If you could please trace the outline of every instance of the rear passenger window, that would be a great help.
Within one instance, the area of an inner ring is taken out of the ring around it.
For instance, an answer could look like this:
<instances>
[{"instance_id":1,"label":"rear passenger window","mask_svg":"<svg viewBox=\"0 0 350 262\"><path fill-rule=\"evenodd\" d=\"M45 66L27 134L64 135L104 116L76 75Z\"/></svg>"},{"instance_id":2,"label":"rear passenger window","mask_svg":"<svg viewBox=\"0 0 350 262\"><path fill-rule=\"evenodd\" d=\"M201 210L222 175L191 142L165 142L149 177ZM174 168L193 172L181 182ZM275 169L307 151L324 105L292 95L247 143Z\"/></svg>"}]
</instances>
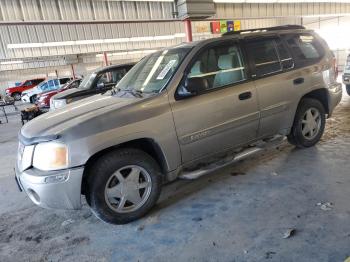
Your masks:
<instances>
[{"instance_id":1,"label":"rear passenger window","mask_svg":"<svg viewBox=\"0 0 350 262\"><path fill-rule=\"evenodd\" d=\"M209 89L217 88L240 82L246 79L246 74L242 57L240 49L237 45L232 44L230 45L223 45L212 47L202 52L192 66L188 75L188 78L193 78L197 77L206 78L208 82Z\"/></svg>"},{"instance_id":2,"label":"rear passenger window","mask_svg":"<svg viewBox=\"0 0 350 262\"><path fill-rule=\"evenodd\" d=\"M321 58L323 54L323 49L319 42L315 39L315 37L309 34L303 34L299 35L289 35L285 36L286 40L287 43L291 50L296 61L297 65L301 66L309 64L311 64Z\"/></svg>"},{"instance_id":3,"label":"rear passenger window","mask_svg":"<svg viewBox=\"0 0 350 262\"><path fill-rule=\"evenodd\" d=\"M272 39L263 40L251 42L247 44L248 51L255 65L256 72L256 76L259 77L277 72L282 70L279 58L275 45L275 41Z\"/></svg>"}]
</instances>

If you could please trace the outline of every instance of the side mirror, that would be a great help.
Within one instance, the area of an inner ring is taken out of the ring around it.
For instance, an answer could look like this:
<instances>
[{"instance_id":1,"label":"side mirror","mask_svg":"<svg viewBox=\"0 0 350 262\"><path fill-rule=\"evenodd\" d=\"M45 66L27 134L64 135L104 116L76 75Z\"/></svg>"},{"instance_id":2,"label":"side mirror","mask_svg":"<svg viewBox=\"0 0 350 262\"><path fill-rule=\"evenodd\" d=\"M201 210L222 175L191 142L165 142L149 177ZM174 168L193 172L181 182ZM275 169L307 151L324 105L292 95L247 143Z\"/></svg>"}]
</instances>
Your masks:
<instances>
[{"instance_id":1,"label":"side mirror","mask_svg":"<svg viewBox=\"0 0 350 262\"><path fill-rule=\"evenodd\" d=\"M105 83L101 82L103 83L98 83L97 85L97 89L101 90L105 88Z\"/></svg>"},{"instance_id":2,"label":"side mirror","mask_svg":"<svg viewBox=\"0 0 350 262\"><path fill-rule=\"evenodd\" d=\"M189 96L199 95L200 94L207 90L209 86L208 83L207 79L200 77L194 77L192 78L187 78L185 84L185 88L189 94Z\"/></svg>"}]
</instances>

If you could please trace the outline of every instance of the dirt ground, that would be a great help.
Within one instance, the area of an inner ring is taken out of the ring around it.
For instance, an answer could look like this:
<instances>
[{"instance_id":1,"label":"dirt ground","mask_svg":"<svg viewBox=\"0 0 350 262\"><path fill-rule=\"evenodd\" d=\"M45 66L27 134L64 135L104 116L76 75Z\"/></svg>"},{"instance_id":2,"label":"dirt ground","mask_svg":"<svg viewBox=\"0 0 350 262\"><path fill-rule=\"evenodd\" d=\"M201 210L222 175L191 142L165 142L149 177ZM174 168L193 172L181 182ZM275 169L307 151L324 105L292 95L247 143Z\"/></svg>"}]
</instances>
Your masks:
<instances>
[{"instance_id":1,"label":"dirt ground","mask_svg":"<svg viewBox=\"0 0 350 262\"><path fill-rule=\"evenodd\" d=\"M331 118L327 120L327 128L321 142L313 148L298 150L284 142L281 146L194 181L177 181L165 187L157 206L149 215L138 221L126 225L116 226L106 224L93 217L86 203L80 211L45 210L34 205L24 194L19 192L14 181L13 167L16 158L17 144L17 134L20 127L18 115L10 115L10 124L0 124L0 261L155 261L335 261L343 261L350 255L350 99L345 92L342 101ZM294 230L289 238L283 238L290 229Z\"/></svg>"}]
</instances>

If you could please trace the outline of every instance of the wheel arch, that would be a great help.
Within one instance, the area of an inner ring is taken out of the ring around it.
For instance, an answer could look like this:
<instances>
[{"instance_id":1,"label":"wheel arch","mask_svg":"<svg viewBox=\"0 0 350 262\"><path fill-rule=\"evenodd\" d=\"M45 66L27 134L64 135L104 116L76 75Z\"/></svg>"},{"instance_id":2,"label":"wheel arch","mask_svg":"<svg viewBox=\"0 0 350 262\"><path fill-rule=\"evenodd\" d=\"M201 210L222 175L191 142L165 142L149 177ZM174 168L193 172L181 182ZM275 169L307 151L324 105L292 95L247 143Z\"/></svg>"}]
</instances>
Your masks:
<instances>
[{"instance_id":1,"label":"wheel arch","mask_svg":"<svg viewBox=\"0 0 350 262\"><path fill-rule=\"evenodd\" d=\"M105 148L101 150L90 156L85 165L83 176L82 187L82 194L84 194L87 180L89 173L90 168L94 163L98 159L104 155L112 151L124 148L133 148L141 150L150 155L157 162L161 169L163 175L165 175L169 170L165 155L161 147L153 138L140 138L132 140L115 145Z\"/></svg>"},{"instance_id":2,"label":"wheel arch","mask_svg":"<svg viewBox=\"0 0 350 262\"><path fill-rule=\"evenodd\" d=\"M314 90L307 93L303 96L301 98L299 101L298 108L300 103L304 98L311 98L320 101L324 108L326 112L326 114L329 114L329 106L328 91L325 89L327 88L321 88Z\"/></svg>"}]
</instances>

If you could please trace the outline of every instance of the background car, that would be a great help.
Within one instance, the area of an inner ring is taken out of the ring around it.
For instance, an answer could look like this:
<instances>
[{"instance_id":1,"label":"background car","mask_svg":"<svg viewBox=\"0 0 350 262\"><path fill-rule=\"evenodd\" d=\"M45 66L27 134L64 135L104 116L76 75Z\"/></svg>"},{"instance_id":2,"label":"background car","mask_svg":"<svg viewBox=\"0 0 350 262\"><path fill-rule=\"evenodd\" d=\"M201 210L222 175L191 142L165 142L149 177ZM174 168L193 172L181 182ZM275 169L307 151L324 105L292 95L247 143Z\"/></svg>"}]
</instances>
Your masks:
<instances>
[{"instance_id":1,"label":"background car","mask_svg":"<svg viewBox=\"0 0 350 262\"><path fill-rule=\"evenodd\" d=\"M343 75L342 77L343 83L346 87L346 89L349 96L350 94L350 55L348 55L345 66L344 65Z\"/></svg>"},{"instance_id":2,"label":"background car","mask_svg":"<svg viewBox=\"0 0 350 262\"><path fill-rule=\"evenodd\" d=\"M70 89L55 95L51 98L50 105L50 110L54 110L72 102L77 101L82 99L96 94L103 93L109 90L115 86L124 76L136 63L129 63L127 64L115 65L107 67L102 68L85 77L81 83L78 88Z\"/></svg>"},{"instance_id":3,"label":"background car","mask_svg":"<svg viewBox=\"0 0 350 262\"><path fill-rule=\"evenodd\" d=\"M28 102L33 103L35 102L37 95L41 94L41 93L53 90L57 90L69 81L72 79L70 78L65 77L67 78L63 78L51 79L47 81L42 83L37 86L22 93L21 101L26 103Z\"/></svg>"},{"instance_id":4,"label":"background car","mask_svg":"<svg viewBox=\"0 0 350 262\"><path fill-rule=\"evenodd\" d=\"M38 95L35 103L40 109L48 109L50 106L50 98L58 93L63 92L69 89L76 88L79 86L82 80L82 79L78 78L80 79L75 79L68 82L60 88L56 90L48 91Z\"/></svg>"},{"instance_id":5,"label":"background car","mask_svg":"<svg viewBox=\"0 0 350 262\"><path fill-rule=\"evenodd\" d=\"M44 81L45 81L45 78L39 78L35 79L27 80L23 81L20 85L14 87L10 87L5 90L6 94L7 95L12 97L17 101L21 100L21 96L22 92L35 87Z\"/></svg>"}]
</instances>

